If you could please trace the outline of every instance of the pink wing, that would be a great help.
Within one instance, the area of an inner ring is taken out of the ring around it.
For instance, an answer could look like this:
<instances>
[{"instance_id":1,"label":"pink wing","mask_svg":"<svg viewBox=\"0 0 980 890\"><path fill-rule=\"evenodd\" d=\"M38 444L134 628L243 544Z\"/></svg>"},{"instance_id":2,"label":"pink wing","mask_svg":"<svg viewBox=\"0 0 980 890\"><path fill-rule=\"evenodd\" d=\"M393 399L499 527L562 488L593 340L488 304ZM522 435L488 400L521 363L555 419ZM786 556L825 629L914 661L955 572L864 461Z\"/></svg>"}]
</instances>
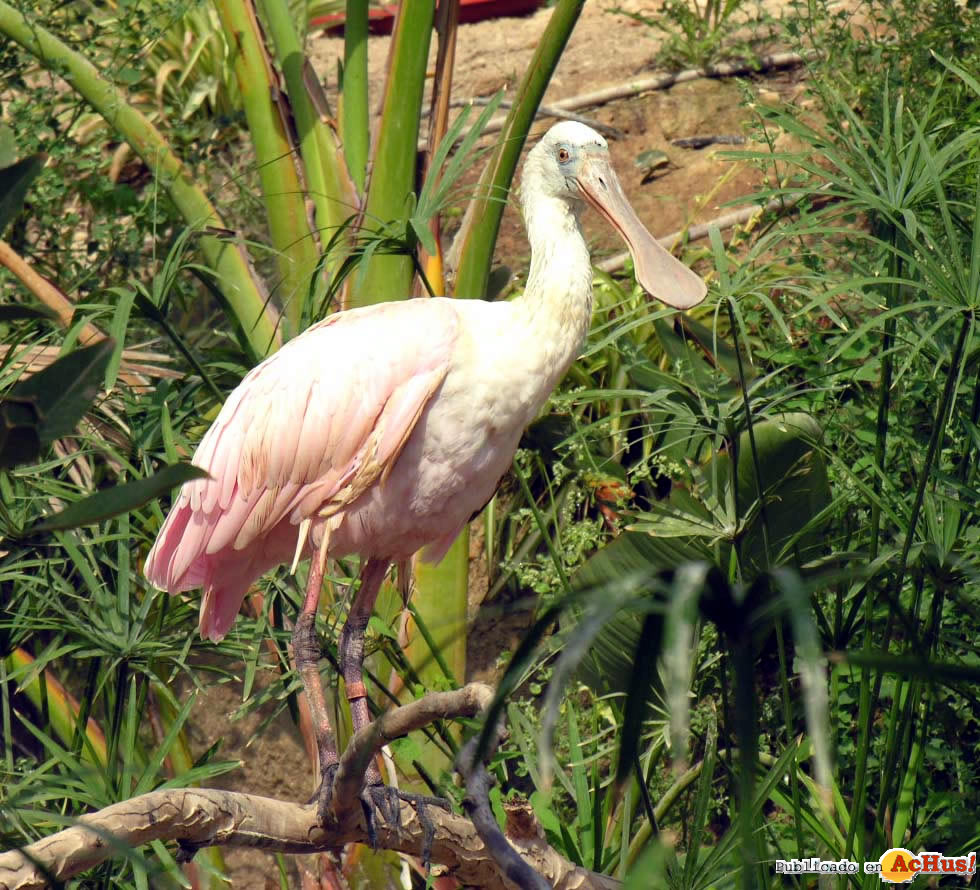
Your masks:
<instances>
[{"instance_id":1,"label":"pink wing","mask_svg":"<svg viewBox=\"0 0 980 890\"><path fill-rule=\"evenodd\" d=\"M423 410L447 372L457 330L457 316L450 301L424 299L390 303L337 314L312 327L250 372L232 393L195 453L193 462L211 476L184 484L147 558L143 572L153 585L172 592L204 587L200 624L202 635L219 640L232 625L248 586L264 571L283 560L283 546L295 546L296 533L290 532L292 544L282 541L284 519L288 530L311 516L338 511L389 471Z\"/></svg>"}]
</instances>

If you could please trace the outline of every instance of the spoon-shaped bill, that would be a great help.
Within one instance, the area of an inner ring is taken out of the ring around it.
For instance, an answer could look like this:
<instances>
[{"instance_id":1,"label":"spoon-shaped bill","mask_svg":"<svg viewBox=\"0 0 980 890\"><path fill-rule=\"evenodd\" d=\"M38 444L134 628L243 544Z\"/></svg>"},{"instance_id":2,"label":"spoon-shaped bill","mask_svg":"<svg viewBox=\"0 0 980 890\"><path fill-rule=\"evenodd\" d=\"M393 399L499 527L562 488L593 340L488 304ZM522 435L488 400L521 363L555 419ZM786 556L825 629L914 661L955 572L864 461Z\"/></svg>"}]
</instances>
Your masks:
<instances>
[{"instance_id":1,"label":"spoon-shaped bill","mask_svg":"<svg viewBox=\"0 0 980 890\"><path fill-rule=\"evenodd\" d=\"M688 309L702 302L706 294L706 286L699 276L665 250L643 225L629 203L612 168L604 158L594 156L583 160L577 179L580 189L589 202L620 234L627 244L633 259L637 280L646 291L669 306L680 309Z\"/></svg>"}]
</instances>

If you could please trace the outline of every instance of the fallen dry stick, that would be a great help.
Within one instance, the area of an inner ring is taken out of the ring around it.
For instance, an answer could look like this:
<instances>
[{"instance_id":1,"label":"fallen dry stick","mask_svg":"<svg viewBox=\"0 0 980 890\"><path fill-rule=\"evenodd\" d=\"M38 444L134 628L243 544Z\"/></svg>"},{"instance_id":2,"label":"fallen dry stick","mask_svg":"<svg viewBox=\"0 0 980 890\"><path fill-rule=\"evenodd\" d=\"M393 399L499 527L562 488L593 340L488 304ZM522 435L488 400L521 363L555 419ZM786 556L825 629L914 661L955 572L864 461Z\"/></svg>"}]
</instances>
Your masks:
<instances>
[{"instance_id":1,"label":"fallen dry stick","mask_svg":"<svg viewBox=\"0 0 980 890\"><path fill-rule=\"evenodd\" d=\"M681 83L703 78L715 78L739 76L796 67L807 61L808 57L791 51L767 55L740 63L721 63L698 69L689 69L674 73L662 73L636 79L549 103L548 108L566 112L605 104L618 99L626 98L647 92L666 89ZM506 115L495 115L483 130L483 136L499 131L506 120Z\"/></svg>"}]
</instances>

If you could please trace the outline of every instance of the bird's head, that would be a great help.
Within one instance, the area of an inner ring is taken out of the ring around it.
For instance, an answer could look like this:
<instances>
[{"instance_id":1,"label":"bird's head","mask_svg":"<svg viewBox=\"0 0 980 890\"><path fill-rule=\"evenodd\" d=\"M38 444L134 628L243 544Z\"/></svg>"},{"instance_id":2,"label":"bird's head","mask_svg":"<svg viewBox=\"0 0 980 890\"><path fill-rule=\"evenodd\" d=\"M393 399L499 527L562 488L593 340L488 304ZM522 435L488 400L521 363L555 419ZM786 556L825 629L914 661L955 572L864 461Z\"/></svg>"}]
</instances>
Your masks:
<instances>
[{"instance_id":1,"label":"bird's head","mask_svg":"<svg viewBox=\"0 0 980 890\"><path fill-rule=\"evenodd\" d=\"M561 199L573 208L583 200L596 209L622 236L632 255L637 279L643 288L666 304L682 310L699 304L705 298L706 286L700 277L666 251L642 224L626 198L611 164L606 140L589 126L576 122L567 121L554 125L528 154L523 173L523 197L526 215L533 201L543 198Z\"/></svg>"}]
</instances>

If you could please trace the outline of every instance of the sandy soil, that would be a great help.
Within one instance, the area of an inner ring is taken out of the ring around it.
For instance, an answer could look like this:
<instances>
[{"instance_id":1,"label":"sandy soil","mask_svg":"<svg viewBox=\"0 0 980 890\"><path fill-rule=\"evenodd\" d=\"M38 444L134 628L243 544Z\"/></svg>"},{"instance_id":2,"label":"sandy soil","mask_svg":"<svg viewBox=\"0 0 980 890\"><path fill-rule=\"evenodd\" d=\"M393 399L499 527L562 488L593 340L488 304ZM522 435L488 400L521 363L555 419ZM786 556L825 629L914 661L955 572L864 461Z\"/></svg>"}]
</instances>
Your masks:
<instances>
[{"instance_id":1,"label":"sandy soil","mask_svg":"<svg viewBox=\"0 0 980 890\"><path fill-rule=\"evenodd\" d=\"M627 195L652 232L658 236L719 215L722 205L750 193L759 185L757 173L716 157L723 145L694 152L672 147L669 140L686 135L743 134L748 112L742 107L740 87L733 81L704 79L582 112L596 120L621 130L624 138L611 141L612 156ZM222 757L240 757L243 769L225 778L223 785L256 793L300 800L311 794L311 774L299 736L284 714L257 737L261 714L231 723L230 716L240 704L241 690L227 684L204 691L197 703L193 744L202 751L223 736ZM653 30L587 2L545 98L545 103L648 74L658 45ZM551 13L544 8L532 16L464 25L459 30L454 97L488 96L501 88L512 88L522 74ZM484 644L473 650L469 672L486 676L493 668L497 651L514 646L528 618L512 614L476 617L480 629L470 637ZM260 850L228 850L224 851L235 888L262 888L279 884L276 859ZM527 245L514 204L508 208L497 249L497 260L518 271L527 260ZM343 51L342 38L322 35L312 41L310 49L316 70L331 80ZM765 98L791 98L799 92L798 74L791 72L748 83ZM373 94L380 95L389 37L371 37L369 55ZM671 165L648 182L633 161L648 148L667 152ZM479 565L480 543L474 534L471 591L473 611L477 612L486 590L486 574ZM616 239L598 220L589 218L586 225L598 251L621 248ZM290 884L299 886L295 860L290 860ZM767 0L767 5L776 15L785 0ZM623 7L640 9L636 0L625 0Z\"/></svg>"}]
</instances>

